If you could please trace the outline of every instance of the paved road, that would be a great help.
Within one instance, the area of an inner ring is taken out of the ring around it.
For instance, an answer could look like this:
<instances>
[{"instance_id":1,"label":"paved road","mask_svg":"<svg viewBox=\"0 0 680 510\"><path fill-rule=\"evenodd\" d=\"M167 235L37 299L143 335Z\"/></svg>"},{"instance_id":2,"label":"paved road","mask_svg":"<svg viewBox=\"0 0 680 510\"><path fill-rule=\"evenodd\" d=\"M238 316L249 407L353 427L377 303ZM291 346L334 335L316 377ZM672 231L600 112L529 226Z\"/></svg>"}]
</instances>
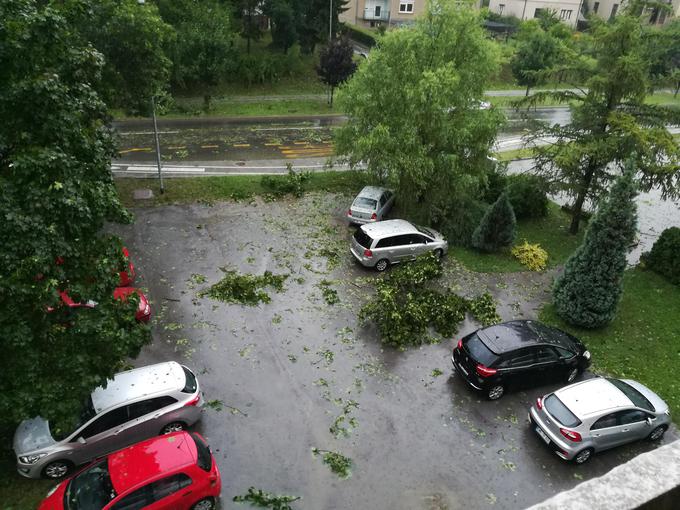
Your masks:
<instances>
[{"instance_id":1,"label":"paved road","mask_svg":"<svg viewBox=\"0 0 680 510\"><path fill-rule=\"evenodd\" d=\"M512 510L523 508L604 472L653 446L643 442L598 455L587 465L577 468L558 459L526 425L528 405L555 385L507 395L497 402L484 401L451 371L450 360L451 341L400 351L380 345L375 329L357 322L358 307L370 298L376 274L355 265L346 248L352 231L344 224L345 198L312 193L299 200L142 208L135 210L136 224L116 227L133 255L140 285L147 288L154 307L153 343L145 348L136 364L145 364L173 358L196 369L208 406L197 429L209 439L223 475L223 508L233 508L231 498L252 486L276 493L303 496L295 508L314 510L471 510L491 508ZM465 271L452 259L445 259L445 271L451 285L470 295L489 289L499 302L502 318L532 317L547 298L551 275L531 273L478 275ZM272 302L255 307L224 304L201 295L199 291L220 279L225 266L247 273L291 273L281 294L270 292ZM312 447L338 451L353 460L352 478L340 481L311 451ZM323 300L319 286L324 279L337 291L340 302L331 306ZM323 252L337 253L338 266L329 272ZM334 423L347 428L350 418L356 419L346 435L330 433ZM461 324L459 336L477 327L470 319ZM673 430L664 441L676 438Z\"/></svg>"}]
</instances>

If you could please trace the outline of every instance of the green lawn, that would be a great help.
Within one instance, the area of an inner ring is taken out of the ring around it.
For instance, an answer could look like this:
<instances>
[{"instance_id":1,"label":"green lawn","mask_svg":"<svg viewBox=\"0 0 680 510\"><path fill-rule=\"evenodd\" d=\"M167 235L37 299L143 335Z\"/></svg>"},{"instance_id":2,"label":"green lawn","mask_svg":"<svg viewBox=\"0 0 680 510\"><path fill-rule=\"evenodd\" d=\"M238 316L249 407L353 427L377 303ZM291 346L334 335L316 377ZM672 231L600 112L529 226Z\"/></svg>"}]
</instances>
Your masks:
<instances>
[{"instance_id":1,"label":"green lawn","mask_svg":"<svg viewBox=\"0 0 680 510\"><path fill-rule=\"evenodd\" d=\"M568 233L570 218L556 203L549 202L548 215L544 218L525 220L518 222L516 239L516 243L521 243L525 238L530 244L538 243L549 253L548 268L564 263L569 256L581 242L585 225L581 225L581 232L574 236ZM472 249L456 246L452 246L449 253L464 264L468 269L478 272L504 272L527 271L526 267L519 263L511 254L509 248L499 253L484 254Z\"/></svg>"},{"instance_id":2,"label":"green lawn","mask_svg":"<svg viewBox=\"0 0 680 510\"><path fill-rule=\"evenodd\" d=\"M680 308L680 287L673 285L653 272L637 268L626 272L624 279L624 292L616 319L607 327L597 330L584 330L568 326L558 318L552 305L545 306L540 315L541 320L570 331L582 339L592 353L594 370L620 377L638 380L659 394L669 405L676 424L680 422L680 381L678 368L680 364L680 323L677 319Z\"/></svg>"},{"instance_id":3,"label":"green lawn","mask_svg":"<svg viewBox=\"0 0 680 510\"><path fill-rule=\"evenodd\" d=\"M197 177L168 179L164 180L165 192L162 196L158 191L157 179L116 178L115 183L122 201L127 206L162 205L166 204L200 202L211 202L221 200L245 199L257 195L265 195L271 191L261 185L262 176L229 176ZM348 171L313 172L305 187L306 191L357 192L367 183L367 178L363 173ZM146 201L134 201L133 196L133 190L147 187L154 191L154 199Z\"/></svg>"}]
</instances>

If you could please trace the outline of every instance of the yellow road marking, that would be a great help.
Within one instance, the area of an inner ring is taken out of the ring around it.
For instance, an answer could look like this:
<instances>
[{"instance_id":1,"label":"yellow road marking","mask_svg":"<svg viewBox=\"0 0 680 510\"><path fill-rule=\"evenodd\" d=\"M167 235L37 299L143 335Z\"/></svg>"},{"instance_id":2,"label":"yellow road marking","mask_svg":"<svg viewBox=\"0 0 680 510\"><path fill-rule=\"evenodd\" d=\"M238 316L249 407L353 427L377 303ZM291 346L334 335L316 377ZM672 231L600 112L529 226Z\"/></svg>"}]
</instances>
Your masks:
<instances>
[{"instance_id":1,"label":"yellow road marking","mask_svg":"<svg viewBox=\"0 0 680 510\"><path fill-rule=\"evenodd\" d=\"M302 141L294 141L293 143L296 145L308 145L309 143L310 142Z\"/></svg>"},{"instance_id":2,"label":"yellow road marking","mask_svg":"<svg viewBox=\"0 0 680 510\"><path fill-rule=\"evenodd\" d=\"M152 149L150 148L130 148L132 149L121 150L120 153L138 152L145 151L152 151Z\"/></svg>"},{"instance_id":3,"label":"yellow road marking","mask_svg":"<svg viewBox=\"0 0 680 510\"><path fill-rule=\"evenodd\" d=\"M266 143L263 145L268 146L281 146L281 144L279 143Z\"/></svg>"},{"instance_id":4,"label":"yellow road marking","mask_svg":"<svg viewBox=\"0 0 680 510\"><path fill-rule=\"evenodd\" d=\"M184 149L187 147L185 146L168 146L168 149L174 150L177 149Z\"/></svg>"},{"instance_id":5,"label":"yellow road marking","mask_svg":"<svg viewBox=\"0 0 680 510\"><path fill-rule=\"evenodd\" d=\"M233 147L250 147L250 144L233 144Z\"/></svg>"},{"instance_id":6,"label":"yellow road marking","mask_svg":"<svg viewBox=\"0 0 680 510\"><path fill-rule=\"evenodd\" d=\"M201 148L217 148L220 146L216 145L201 145Z\"/></svg>"}]
</instances>

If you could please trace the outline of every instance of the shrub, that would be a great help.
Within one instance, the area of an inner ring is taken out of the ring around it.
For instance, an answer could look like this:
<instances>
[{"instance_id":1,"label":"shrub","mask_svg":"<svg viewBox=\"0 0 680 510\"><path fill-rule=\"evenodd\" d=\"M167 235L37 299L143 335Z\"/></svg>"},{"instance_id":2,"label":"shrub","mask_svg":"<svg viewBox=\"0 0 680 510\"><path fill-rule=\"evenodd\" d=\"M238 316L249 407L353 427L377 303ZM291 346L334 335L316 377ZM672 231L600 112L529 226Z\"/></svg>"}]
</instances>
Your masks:
<instances>
[{"instance_id":1,"label":"shrub","mask_svg":"<svg viewBox=\"0 0 680 510\"><path fill-rule=\"evenodd\" d=\"M472 246L480 251L489 252L493 252L497 251L502 247L510 245L514 239L515 234L516 222L515 216L511 205L509 201L507 193L503 193L487 211L472 236Z\"/></svg>"},{"instance_id":2,"label":"shrub","mask_svg":"<svg viewBox=\"0 0 680 510\"><path fill-rule=\"evenodd\" d=\"M350 39L371 48L376 45L377 39L371 32L365 29L346 23L342 24L342 32Z\"/></svg>"},{"instance_id":3,"label":"shrub","mask_svg":"<svg viewBox=\"0 0 680 510\"><path fill-rule=\"evenodd\" d=\"M261 185L273 194L277 196L282 196L288 194L292 194L297 197L301 197L304 193L305 189L305 184L311 177L311 172L294 172L291 163L287 164L288 174L284 176L272 176L266 175L261 178Z\"/></svg>"},{"instance_id":4,"label":"shrub","mask_svg":"<svg viewBox=\"0 0 680 510\"><path fill-rule=\"evenodd\" d=\"M513 175L508 177L508 194L516 219L522 219L544 217L547 215L548 209L547 183L542 177L533 175L522 174L518 175Z\"/></svg>"},{"instance_id":5,"label":"shrub","mask_svg":"<svg viewBox=\"0 0 680 510\"><path fill-rule=\"evenodd\" d=\"M488 207L485 203L468 197L461 197L457 199L455 205L440 222L440 231L444 234L446 238L459 245L469 247L472 242L472 234L480 223Z\"/></svg>"},{"instance_id":6,"label":"shrub","mask_svg":"<svg viewBox=\"0 0 680 510\"><path fill-rule=\"evenodd\" d=\"M680 286L680 228L676 227L671 227L664 230L661 235L654 244L650 252L644 253L641 258L644 266L663 276L671 282Z\"/></svg>"},{"instance_id":7,"label":"shrub","mask_svg":"<svg viewBox=\"0 0 680 510\"><path fill-rule=\"evenodd\" d=\"M533 271L542 271L547 267L548 254L545 250L541 248L539 244L529 244L525 239L523 244L514 246L511 251L512 255L517 258L519 262Z\"/></svg>"}]
</instances>

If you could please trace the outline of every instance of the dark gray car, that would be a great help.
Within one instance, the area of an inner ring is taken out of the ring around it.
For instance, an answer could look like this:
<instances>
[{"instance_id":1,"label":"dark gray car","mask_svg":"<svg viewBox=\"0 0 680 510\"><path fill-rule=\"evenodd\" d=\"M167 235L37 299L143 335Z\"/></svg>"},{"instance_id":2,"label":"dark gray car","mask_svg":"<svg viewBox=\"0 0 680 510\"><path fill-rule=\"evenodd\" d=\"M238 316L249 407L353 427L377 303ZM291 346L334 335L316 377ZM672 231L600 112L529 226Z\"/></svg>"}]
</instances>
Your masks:
<instances>
[{"instance_id":1,"label":"dark gray car","mask_svg":"<svg viewBox=\"0 0 680 510\"><path fill-rule=\"evenodd\" d=\"M14 434L13 446L17 459L17 469L21 475L31 478L43 477L56 479L67 475L74 467L111 452L156 435L181 430L195 423L199 418L203 402L198 381L189 369L175 362L167 362L118 373L107 383L106 388L98 387L87 400L78 424L70 430L59 430L43 418L38 417L22 422Z\"/></svg>"}]
</instances>

